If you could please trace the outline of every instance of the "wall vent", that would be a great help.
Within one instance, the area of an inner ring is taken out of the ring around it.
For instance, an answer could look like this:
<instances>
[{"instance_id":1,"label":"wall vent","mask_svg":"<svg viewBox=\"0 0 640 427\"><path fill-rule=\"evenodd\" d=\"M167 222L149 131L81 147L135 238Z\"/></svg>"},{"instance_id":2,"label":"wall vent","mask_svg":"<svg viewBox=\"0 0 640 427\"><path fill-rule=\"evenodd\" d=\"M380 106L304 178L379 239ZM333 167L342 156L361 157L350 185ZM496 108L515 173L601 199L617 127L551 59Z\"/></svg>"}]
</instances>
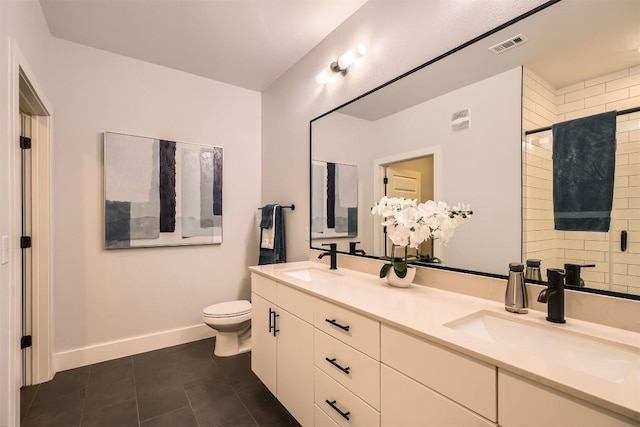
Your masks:
<instances>
[{"instance_id":1,"label":"wall vent","mask_svg":"<svg viewBox=\"0 0 640 427\"><path fill-rule=\"evenodd\" d=\"M488 49L495 54L498 54L513 48L522 44L528 41L528 38L522 34L518 34L518 35L497 44Z\"/></svg>"}]
</instances>

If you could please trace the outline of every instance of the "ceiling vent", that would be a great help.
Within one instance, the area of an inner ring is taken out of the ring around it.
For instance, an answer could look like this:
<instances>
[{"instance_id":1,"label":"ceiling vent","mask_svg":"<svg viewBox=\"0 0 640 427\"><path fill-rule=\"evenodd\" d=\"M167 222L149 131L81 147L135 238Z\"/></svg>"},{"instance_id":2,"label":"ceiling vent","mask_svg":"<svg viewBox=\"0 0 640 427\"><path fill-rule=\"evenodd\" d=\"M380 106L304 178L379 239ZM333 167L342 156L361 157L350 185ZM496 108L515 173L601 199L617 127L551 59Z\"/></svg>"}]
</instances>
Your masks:
<instances>
[{"instance_id":1,"label":"ceiling vent","mask_svg":"<svg viewBox=\"0 0 640 427\"><path fill-rule=\"evenodd\" d=\"M528 41L528 38L522 34L518 34L518 35L497 44L489 48L494 54L498 54L506 51L522 44Z\"/></svg>"}]
</instances>

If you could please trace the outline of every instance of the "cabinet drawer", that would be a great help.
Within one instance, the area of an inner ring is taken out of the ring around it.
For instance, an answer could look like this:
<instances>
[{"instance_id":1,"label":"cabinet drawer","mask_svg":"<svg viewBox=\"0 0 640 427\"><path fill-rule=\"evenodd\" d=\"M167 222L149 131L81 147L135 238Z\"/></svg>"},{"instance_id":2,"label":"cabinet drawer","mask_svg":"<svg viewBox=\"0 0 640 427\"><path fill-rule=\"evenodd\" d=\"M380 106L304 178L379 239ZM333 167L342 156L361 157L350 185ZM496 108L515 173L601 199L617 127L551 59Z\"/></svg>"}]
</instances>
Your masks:
<instances>
[{"instance_id":1,"label":"cabinet drawer","mask_svg":"<svg viewBox=\"0 0 640 427\"><path fill-rule=\"evenodd\" d=\"M499 370L498 378L499 386L499 424L506 427L517 426L530 427L545 426L579 427L620 426L639 426L638 422L624 417L573 397L507 372ZM530 408L536 408L533 412Z\"/></svg>"},{"instance_id":2,"label":"cabinet drawer","mask_svg":"<svg viewBox=\"0 0 640 427\"><path fill-rule=\"evenodd\" d=\"M276 302L276 294L277 282L274 281L254 273L251 273L251 291L274 303Z\"/></svg>"},{"instance_id":3,"label":"cabinet drawer","mask_svg":"<svg viewBox=\"0 0 640 427\"><path fill-rule=\"evenodd\" d=\"M315 365L335 380L365 401L377 410L380 410L380 363L368 356L315 328L314 334L315 356Z\"/></svg>"},{"instance_id":4,"label":"cabinet drawer","mask_svg":"<svg viewBox=\"0 0 640 427\"><path fill-rule=\"evenodd\" d=\"M374 359L379 360L380 350L380 324L379 322L322 300L316 299L314 306L314 326L341 341L363 352Z\"/></svg>"},{"instance_id":5,"label":"cabinet drawer","mask_svg":"<svg viewBox=\"0 0 640 427\"><path fill-rule=\"evenodd\" d=\"M334 422L341 426L366 427L378 427L380 424L380 414L374 409L328 376L317 367L315 369L315 404L321 408Z\"/></svg>"},{"instance_id":6,"label":"cabinet drawer","mask_svg":"<svg viewBox=\"0 0 640 427\"><path fill-rule=\"evenodd\" d=\"M496 367L469 357L393 328L383 325L381 331L381 361L385 364L410 377L432 389L467 407L494 422L497 420L496 401L497 386L496 381Z\"/></svg>"},{"instance_id":7,"label":"cabinet drawer","mask_svg":"<svg viewBox=\"0 0 640 427\"><path fill-rule=\"evenodd\" d=\"M382 364L381 371L381 383L382 387L381 402L381 426L407 427L424 426L456 427L460 426L471 427L483 427L496 426L494 424L471 411L439 394L406 376Z\"/></svg>"},{"instance_id":8,"label":"cabinet drawer","mask_svg":"<svg viewBox=\"0 0 640 427\"><path fill-rule=\"evenodd\" d=\"M314 405L314 427L338 427L340 426L336 423L324 412L316 405Z\"/></svg>"},{"instance_id":9,"label":"cabinet drawer","mask_svg":"<svg viewBox=\"0 0 640 427\"><path fill-rule=\"evenodd\" d=\"M311 324L313 323L313 304L314 298L310 295L297 290L285 285L278 283L277 286L277 305L303 320Z\"/></svg>"}]
</instances>

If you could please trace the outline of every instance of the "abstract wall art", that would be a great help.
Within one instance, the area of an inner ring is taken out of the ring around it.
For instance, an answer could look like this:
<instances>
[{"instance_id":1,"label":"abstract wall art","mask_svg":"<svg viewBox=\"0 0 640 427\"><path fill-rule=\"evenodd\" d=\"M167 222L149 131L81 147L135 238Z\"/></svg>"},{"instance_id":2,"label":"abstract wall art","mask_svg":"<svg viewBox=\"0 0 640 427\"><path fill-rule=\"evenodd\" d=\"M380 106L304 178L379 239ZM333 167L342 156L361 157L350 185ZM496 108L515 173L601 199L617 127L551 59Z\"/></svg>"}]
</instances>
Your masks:
<instances>
[{"instance_id":1,"label":"abstract wall art","mask_svg":"<svg viewBox=\"0 0 640 427\"><path fill-rule=\"evenodd\" d=\"M356 237L358 232L358 170L356 165L343 164L313 160L311 175L312 198L311 202L312 232L312 238Z\"/></svg>"},{"instance_id":2,"label":"abstract wall art","mask_svg":"<svg viewBox=\"0 0 640 427\"><path fill-rule=\"evenodd\" d=\"M222 181L223 151L221 147L216 147L108 132L104 132L104 143L105 248L122 248L214 244L222 244Z\"/></svg>"}]
</instances>

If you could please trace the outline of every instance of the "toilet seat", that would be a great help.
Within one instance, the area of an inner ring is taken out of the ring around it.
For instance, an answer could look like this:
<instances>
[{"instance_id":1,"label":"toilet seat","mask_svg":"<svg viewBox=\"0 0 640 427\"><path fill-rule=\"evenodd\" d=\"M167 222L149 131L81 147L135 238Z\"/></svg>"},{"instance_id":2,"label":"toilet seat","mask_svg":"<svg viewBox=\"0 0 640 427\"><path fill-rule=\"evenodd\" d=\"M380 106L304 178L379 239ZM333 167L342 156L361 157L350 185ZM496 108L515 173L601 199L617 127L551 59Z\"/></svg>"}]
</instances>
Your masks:
<instances>
[{"instance_id":1,"label":"toilet seat","mask_svg":"<svg viewBox=\"0 0 640 427\"><path fill-rule=\"evenodd\" d=\"M211 318L230 318L243 316L251 313L251 303L246 300L238 300L236 301L230 301L211 305L203 309L202 317Z\"/></svg>"}]
</instances>

